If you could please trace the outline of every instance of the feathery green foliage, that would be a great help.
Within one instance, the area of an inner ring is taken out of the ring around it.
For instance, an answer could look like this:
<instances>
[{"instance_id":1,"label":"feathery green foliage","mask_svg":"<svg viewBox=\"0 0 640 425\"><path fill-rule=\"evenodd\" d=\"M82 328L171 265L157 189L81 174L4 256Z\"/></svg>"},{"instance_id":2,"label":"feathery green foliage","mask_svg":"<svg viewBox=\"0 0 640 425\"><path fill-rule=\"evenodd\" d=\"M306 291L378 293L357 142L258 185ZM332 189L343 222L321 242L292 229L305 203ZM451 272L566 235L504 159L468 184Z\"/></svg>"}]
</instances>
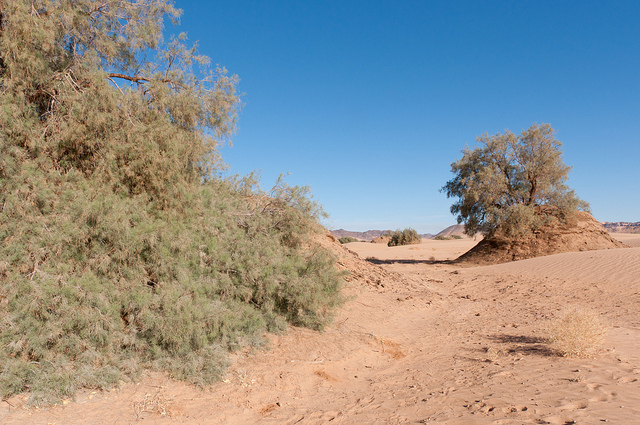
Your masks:
<instances>
[{"instance_id":1,"label":"feathery green foliage","mask_svg":"<svg viewBox=\"0 0 640 425\"><path fill-rule=\"evenodd\" d=\"M460 198L451 206L451 212L457 215L458 223L465 223L465 233L471 236L479 232L489 236L498 230L508 237L523 237L544 225L547 216L536 212L536 206L546 205L558 207L561 217L579 209L588 210L588 204L576 196L574 191L565 185L571 167L565 165L562 159L561 144L554 136L554 131L549 124L533 125L517 136L510 131L492 136L486 134L476 139L481 145L473 149L464 149L462 158L451 165L455 177L441 189L450 197Z\"/></svg>"},{"instance_id":2,"label":"feathery green foliage","mask_svg":"<svg viewBox=\"0 0 640 425\"><path fill-rule=\"evenodd\" d=\"M342 244L350 243L355 242L359 242L359 240L355 238L348 236L347 236L340 238L339 241Z\"/></svg>"},{"instance_id":3,"label":"feathery green foliage","mask_svg":"<svg viewBox=\"0 0 640 425\"><path fill-rule=\"evenodd\" d=\"M310 199L307 188L288 186L280 179L269 193L261 190L254 175L222 179L218 174L223 166L215 148L233 134L240 100L236 91L237 78L220 69L199 78L191 67L208 62L185 45L185 36L162 42L163 16L177 19L179 13L168 0L117 1L61 0L4 0L0 2L0 353L0 396L5 397L30 389L33 404L50 404L73 395L78 388L112 387L123 379L134 379L143 368L165 370L175 377L202 385L217 379L225 368L225 352L247 344L260 344L265 330L281 332L288 323L320 329L331 319L333 309L343 301L339 292L341 279L331 254L313 245L322 209ZM154 51L158 56L153 62L145 58Z\"/></svg>"}]
</instances>

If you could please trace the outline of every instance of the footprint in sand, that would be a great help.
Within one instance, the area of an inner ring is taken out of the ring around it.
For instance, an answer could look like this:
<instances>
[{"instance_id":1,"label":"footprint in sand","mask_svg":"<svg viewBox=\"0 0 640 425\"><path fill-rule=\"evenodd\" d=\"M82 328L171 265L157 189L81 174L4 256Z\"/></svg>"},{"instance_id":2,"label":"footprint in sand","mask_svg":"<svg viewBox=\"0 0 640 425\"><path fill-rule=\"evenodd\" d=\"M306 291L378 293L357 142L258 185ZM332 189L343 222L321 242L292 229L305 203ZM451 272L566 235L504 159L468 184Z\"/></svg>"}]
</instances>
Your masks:
<instances>
[{"instance_id":1,"label":"footprint in sand","mask_svg":"<svg viewBox=\"0 0 640 425\"><path fill-rule=\"evenodd\" d=\"M584 409L588 407L588 402L586 401L578 401L574 402L571 402L560 406L560 409L565 410L577 410Z\"/></svg>"},{"instance_id":2,"label":"footprint in sand","mask_svg":"<svg viewBox=\"0 0 640 425\"><path fill-rule=\"evenodd\" d=\"M594 396L589 399L590 402L608 402L613 400L617 396L616 392L606 390L606 389L602 388L602 385L598 384L587 384L587 388L591 391L595 391L597 392Z\"/></svg>"},{"instance_id":3,"label":"footprint in sand","mask_svg":"<svg viewBox=\"0 0 640 425\"><path fill-rule=\"evenodd\" d=\"M545 423L553 425L567 425L574 424L578 423L575 420L561 416L553 415L555 416L551 416L544 418L544 422L540 423Z\"/></svg>"},{"instance_id":4,"label":"footprint in sand","mask_svg":"<svg viewBox=\"0 0 640 425\"><path fill-rule=\"evenodd\" d=\"M524 412L528 410L528 407L527 407L523 405L513 405L501 409L503 413L511 413Z\"/></svg>"}]
</instances>

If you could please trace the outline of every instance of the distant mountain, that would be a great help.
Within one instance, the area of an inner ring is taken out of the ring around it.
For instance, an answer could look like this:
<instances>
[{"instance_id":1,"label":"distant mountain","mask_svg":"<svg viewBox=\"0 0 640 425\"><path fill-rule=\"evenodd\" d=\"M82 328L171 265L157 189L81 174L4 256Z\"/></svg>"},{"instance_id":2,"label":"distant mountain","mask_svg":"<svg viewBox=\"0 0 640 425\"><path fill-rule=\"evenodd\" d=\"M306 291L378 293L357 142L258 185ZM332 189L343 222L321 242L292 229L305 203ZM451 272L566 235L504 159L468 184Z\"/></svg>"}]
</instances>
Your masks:
<instances>
[{"instance_id":1,"label":"distant mountain","mask_svg":"<svg viewBox=\"0 0 640 425\"><path fill-rule=\"evenodd\" d=\"M602 222L603 225L608 232L613 233L640 233L640 222Z\"/></svg>"},{"instance_id":2,"label":"distant mountain","mask_svg":"<svg viewBox=\"0 0 640 425\"><path fill-rule=\"evenodd\" d=\"M339 229L337 230L332 230L331 234L338 239L347 236L355 238L364 241L371 241L376 238L391 230L370 230L363 232L350 231L343 229ZM602 224L609 233L640 233L640 222L603 222ZM464 225L459 224L447 227L435 235L429 234L425 234L419 235L424 239L429 239L435 236L440 236L449 237L453 235L458 235L464 238L469 237L464 234Z\"/></svg>"},{"instance_id":3,"label":"distant mountain","mask_svg":"<svg viewBox=\"0 0 640 425\"><path fill-rule=\"evenodd\" d=\"M339 229L337 230L332 230L331 234L338 239L345 237L352 237L357 239L366 241L370 241L377 237L381 236L389 230L369 230L365 232L360 232L350 231L343 229Z\"/></svg>"},{"instance_id":4,"label":"distant mountain","mask_svg":"<svg viewBox=\"0 0 640 425\"><path fill-rule=\"evenodd\" d=\"M370 241L382 235L387 232L390 232L390 230L369 230L365 232L360 232L350 231L342 229L336 230L330 230L331 234L338 239L345 237L352 237L364 241ZM424 234L421 237L426 239L434 236L430 234Z\"/></svg>"},{"instance_id":5,"label":"distant mountain","mask_svg":"<svg viewBox=\"0 0 640 425\"><path fill-rule=\"evenodd\" d=\"M458 225L453 225L448 227L444 229L435 236L439 236L448 237L455 235L459 236L466 237L465 232L464 234L465 229L465 226L460 224L456 224Z\"/></svg>"}]
</instances>

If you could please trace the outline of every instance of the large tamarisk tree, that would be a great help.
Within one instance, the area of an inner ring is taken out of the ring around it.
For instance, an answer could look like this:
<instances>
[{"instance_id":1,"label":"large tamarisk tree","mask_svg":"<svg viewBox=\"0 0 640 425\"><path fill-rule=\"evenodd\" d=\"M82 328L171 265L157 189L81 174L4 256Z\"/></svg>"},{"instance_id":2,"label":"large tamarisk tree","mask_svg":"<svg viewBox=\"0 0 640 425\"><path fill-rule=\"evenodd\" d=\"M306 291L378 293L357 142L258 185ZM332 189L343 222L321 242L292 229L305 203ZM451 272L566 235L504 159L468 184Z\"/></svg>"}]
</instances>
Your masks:
<instances>
[{"instance_id":1,"label":"large tamarisk tree","mask_svg":"<svg viewBox=\"0 0 640 425\"><path fill-rule=\"evenodd\" d=\"M148 369L164 371L171 376L204 386L221 377L228 350L264 344L264 331L284 331L290 324L318 329L326 324L341 301L341 277L331 253L316 244L321 208L311 200L305 188L287 186L281 179L270 192L262 191L255 176L223 177L217 146L234 134L238 109L237 79L219 68L209 71L207 58L199 56L183 35L163 41L163 17L177 20L180 14L168 0L0 0L0 360L0 399L28 390L31 404L52 404L72 397L78 388L109 388Z\"/></svg>"},{"instance_id":2,"label":"large tamarisk tree","mask_svg":"<svg viewBox=\"0 0 640 425\"><path fill-rule=\"evenodd\" d=\"M442 189L447 195L458 199L451 207L452 214L457 215L457 223L464 223L466 234L473 235L479 232L487 236L499 231L506 236L519 237L534 231L544 223L539 206L558 207L555 216L564 217L578 209L588 210L588 204L576 196L566 183L571 168L563 162L560 142L554 137L555 132L549 124L534 124L517 135L507 130L504 134L489 135L485 134L477 138L479 146L472 149L464 149L462 158L450 165L455 176Z\"/></svg>"}]
</instances>

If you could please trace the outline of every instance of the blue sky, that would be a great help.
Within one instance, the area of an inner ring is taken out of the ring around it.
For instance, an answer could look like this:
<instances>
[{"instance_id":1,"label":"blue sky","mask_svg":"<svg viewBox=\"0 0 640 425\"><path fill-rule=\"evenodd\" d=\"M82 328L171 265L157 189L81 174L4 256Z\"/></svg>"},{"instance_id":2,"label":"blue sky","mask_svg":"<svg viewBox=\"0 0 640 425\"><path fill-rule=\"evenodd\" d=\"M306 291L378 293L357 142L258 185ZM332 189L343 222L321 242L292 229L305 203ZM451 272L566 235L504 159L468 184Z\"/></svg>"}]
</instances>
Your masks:
<instances>
[{"instance_id":1,"label":"blue sky","mask_svg":"<svg viewBox=\"0 0 640 425\"><path fill-rule=\"evenodd\" d=\"M307 185L331 217L323 223L330 229L345 228L351 230L414 228L422 233L434 233L455 222L448 209L453 201L438 191L452 176L449 165L461 156L462 148L474 145L476 137L486 132L493 134L509 129L517 133L535 123L551 123L563 145L565 163L573 167L568 184L591 205L593 215L600 221L640 221L640 1L292 1L232 1L176 0L175 5L184 10L180 27L167 31L186 31L191 41L199 41L200 52L239 77L244 104L232 146L221 149L232 174L261 170L263 186L267 187L283 172L290 184Z\"/></svg>"}]
</instances>

